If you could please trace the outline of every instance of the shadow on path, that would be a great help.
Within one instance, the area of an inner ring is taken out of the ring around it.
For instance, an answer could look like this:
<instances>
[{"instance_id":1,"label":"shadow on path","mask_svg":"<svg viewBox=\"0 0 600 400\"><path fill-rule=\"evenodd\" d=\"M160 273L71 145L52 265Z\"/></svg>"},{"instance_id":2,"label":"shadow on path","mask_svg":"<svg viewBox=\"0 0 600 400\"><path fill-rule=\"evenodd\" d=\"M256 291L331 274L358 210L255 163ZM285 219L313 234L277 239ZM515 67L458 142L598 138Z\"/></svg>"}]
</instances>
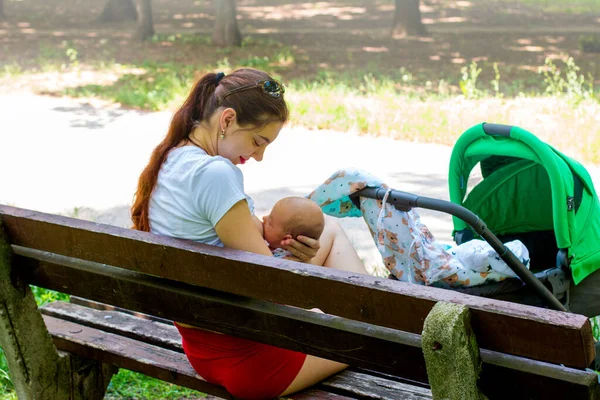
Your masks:
<instances>
[{"instance_id":1,"label":"shadow on path","mask_svg":"<svg viewBox=\"0 0 600 400\"><path fill-rule=\"evenodd\" d=\"M76 128L97 129L101 129L124 115L132 112L131 110L123 109L108 109L100 108L87 104L79 104L81 105L69 106L60 106L52 108L51 111L61 112L66 114L70 127Z\"/></svg>"}]
</instances>

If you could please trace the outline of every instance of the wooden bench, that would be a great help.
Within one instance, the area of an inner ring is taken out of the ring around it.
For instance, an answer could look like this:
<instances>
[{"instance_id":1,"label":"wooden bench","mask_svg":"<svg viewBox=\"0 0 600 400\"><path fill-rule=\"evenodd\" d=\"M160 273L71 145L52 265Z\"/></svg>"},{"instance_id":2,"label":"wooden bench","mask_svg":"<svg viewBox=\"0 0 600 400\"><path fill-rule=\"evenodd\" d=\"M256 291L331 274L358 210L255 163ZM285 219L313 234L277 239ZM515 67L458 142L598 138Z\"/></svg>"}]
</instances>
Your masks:
<instances>
[{"instance_id":1,"label":"wooden bench","mask_svg":"<svg viewBox=\"0 0 600 400\"><path fill-rule=\"evenodd\" d=\"M111 375L120 367L224 398L232 398L223 388L207 383L194 373L182 352L173 320L350 364L351 368L291 398L356 399L418 399L433 398L479 398L481 392L490 399L593 399L599 397L597 374L586 369L594 359L594 342L589 320L583 316L466 295L461 293L354 274L120 228L0 205L0 339L20 399L102 399ZM27 283L75 295L71 303L57 302L38 310ZM305 311L318 306L325 314Z\"/></svg>"}]
</instances>

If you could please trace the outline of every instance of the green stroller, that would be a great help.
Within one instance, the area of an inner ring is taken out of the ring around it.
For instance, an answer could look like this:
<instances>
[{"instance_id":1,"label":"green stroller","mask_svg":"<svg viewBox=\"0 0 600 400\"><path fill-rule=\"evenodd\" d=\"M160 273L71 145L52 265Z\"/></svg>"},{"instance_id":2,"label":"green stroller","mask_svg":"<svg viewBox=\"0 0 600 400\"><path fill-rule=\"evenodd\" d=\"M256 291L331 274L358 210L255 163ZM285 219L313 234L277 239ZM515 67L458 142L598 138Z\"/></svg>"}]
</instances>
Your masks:
<instances>
[{"instance_id":1,"label":"green stroller","mask_svg":"<svg viewBox=\"0 0 600 400\"><path fill-rule=\"evenodd\" d=\"M450 198L453 203L463 206L479 216L503 243L518 238L529 248L531 269L568 308L579 284L600 267L600 205L589 174L582 165L543 142L527 131L517 127L489 124L479 124L466 131L455 144L450 163L449 180ZM475 236L475 232L461 219L453 216L455 241L459 244ZM535 303L529 289L522 288L504 298L530 303ZM482 180L467 194L467 182L472 170L479 162ZM496 297L502 297L503 293L497 293ZM600 314L599 309L594 315Z\"/></svg>"},{"instance_id":2,"label":"green stroller","mask_svg":"<svg viewBox=\"0 0 600 400\"><path fill-rule=\"evenodd\" d=\"M593 273L600 268L600 205L589 174L582 165L557 151L527 131L517 127L482 123L465 131L455 144L451 157L449 175L450 202L423 197L394 190L387 200L397 208L406 210L416 206L453 214L455 241L459 244L475 238L485 239L521 279L510 279L500 282L465 288L454 289L465 293L563 310L567 310L582 281L591 278ZM521 240L530 251L530 270L502 244L515 239ZM380 188L366 188L356 195L381 199L386 191ZM468 188L469 178L478 163L481 171L478 184ZM591 316L600 314L600 307L582 313Z\"/></svg>"}]
</instances>

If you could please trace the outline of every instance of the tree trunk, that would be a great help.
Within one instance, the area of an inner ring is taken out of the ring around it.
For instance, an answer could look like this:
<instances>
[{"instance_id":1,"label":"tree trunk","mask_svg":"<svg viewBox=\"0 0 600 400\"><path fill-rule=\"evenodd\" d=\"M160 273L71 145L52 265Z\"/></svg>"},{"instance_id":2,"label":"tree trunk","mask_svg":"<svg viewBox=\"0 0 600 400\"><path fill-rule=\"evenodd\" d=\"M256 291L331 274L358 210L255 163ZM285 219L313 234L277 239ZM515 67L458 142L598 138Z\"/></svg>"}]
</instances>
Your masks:
<instances>
[{"instance_id":1,"label":"tree trunk","mask_svg":"<svg viewBox=\"0 0 600 400\"><path fill-rule=\"evenodd\" d=\"M216 19L212 39L214 45L226 47L227 46L240 46L242 38L237 23L236 0L215 0L216 12Z\"/></svg>"},{"instance_id":2,"label":"tree trunk","mask_svg":"<svg viewBox=\"0 0 600 400\"><path fill-rule=\"evenodd\" d=\"M395 13L392 31L392 37L397 39L402 38L408 35L421 36L427 35L428 33L421 20L421 15L419 6L420 4L420 0L395 0Z\"/></svg>"},{"instance_id":3,"label":"tree trunk","mask_svg":"<svg viewBox=\"0 0 600 400\"><path fill-rule=\"evenodd\" d=\"M130 21L134 21L137 19L137 15L136 8L132 0L108 0L101 15L99 16L98 20L102 22L111 22Z\"/></svg>"},{"instance_id":4,"label":"tree trunk","mask_svg":"<svg viewBox=\"0 0 600 400\"><path fill-rule=\"evenodd\" d=\"M151 0L136 0L135 3L137 11L138 18L137 19L137 27L135 37L141 40L144 40L154 35L152 13Z\"/></svg>"}]
</instances>

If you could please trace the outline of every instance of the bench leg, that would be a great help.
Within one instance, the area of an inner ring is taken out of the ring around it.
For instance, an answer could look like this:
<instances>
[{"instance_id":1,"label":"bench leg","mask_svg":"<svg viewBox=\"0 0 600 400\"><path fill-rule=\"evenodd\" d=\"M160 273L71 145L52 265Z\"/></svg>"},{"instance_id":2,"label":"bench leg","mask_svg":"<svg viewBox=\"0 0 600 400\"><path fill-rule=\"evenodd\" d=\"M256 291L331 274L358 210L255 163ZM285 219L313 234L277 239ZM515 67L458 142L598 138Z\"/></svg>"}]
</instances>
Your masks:
<instances>
[{"instance_id":1,"label":"bench leg","mask_svg":"<svg viewBox=\"0 0 600 400\"><path fill-rule=\"evenodd\" d=\"M73 395L72 400L100 400L104 399L107 388L113 375L118 372L118 367L98 362L94 360L84 359L67 353L59 352L61 356L70 357L71 384L71 388Z\"/></svg>"},{"instance_id":2,"label":"bench leg","mask_svg":"<svg viewBox=\"0 0 600 400\"><path fill-rule=\"evenodd\" d=\"M451 303L439 302L433 308L425 320L422 335L422 347L425 358L428 377L434 399L473 400L487 399L479 390L477 386L477 381L481 368L481 361L479 355L479 349L470 325L470 313L467 307Z\"/></svg>"},{"instance_id":3,"label":"bench leg","mask_svg":"<svg viewBox=\"0 0 600 400\"><path fill-rule=\"evenodd\" d=\"M110 376L108 367L97 366L91 369L82 368L85 361L77 360L72 356L59 355L38 309L33 295L28 285L18 279L18 274L12 272L18 268L13 263L12 252L0 222L0 345L4 351L14 386L20 399L53 400L94 398L85 396L93 385L95 392L102 391L101 399L108 384L103 376ZM93 372L94 368L100 372Z\"/></svg>"}]
</instances>

